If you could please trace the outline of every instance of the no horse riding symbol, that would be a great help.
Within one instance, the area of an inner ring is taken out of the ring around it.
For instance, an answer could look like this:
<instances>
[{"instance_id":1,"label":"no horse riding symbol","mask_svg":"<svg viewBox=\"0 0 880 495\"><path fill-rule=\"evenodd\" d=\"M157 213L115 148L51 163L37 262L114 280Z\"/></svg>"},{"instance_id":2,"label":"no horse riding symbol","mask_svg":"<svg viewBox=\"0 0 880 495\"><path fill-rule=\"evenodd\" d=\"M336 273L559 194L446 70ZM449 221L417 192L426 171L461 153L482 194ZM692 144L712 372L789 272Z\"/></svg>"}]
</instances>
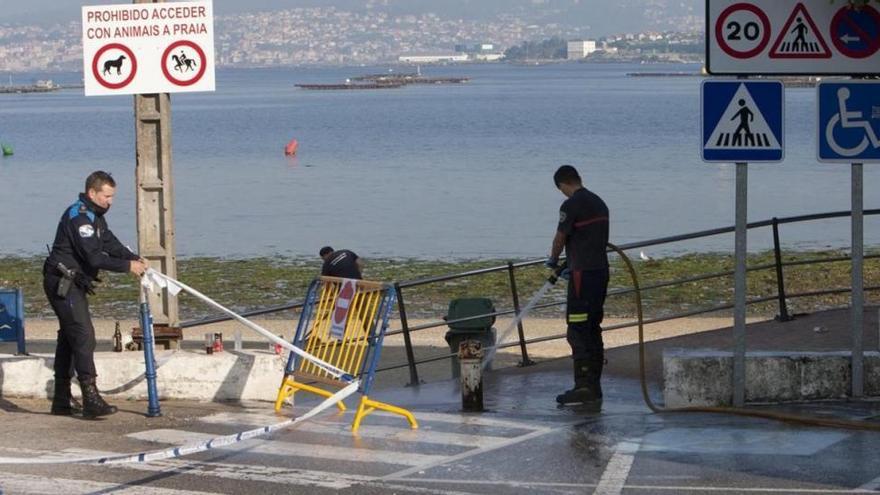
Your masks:
<instances>
[{"instance_id":1,"label":"no horse riding symbol","mask_svg":"<svg viewBox=\"0 0 880 495\"><path fill-rule=\"evenodd\" d=\"M198 64L196 61L188 57L185 50L181 50L179 56L175 54L172 54L171 57L174 61L174 70L180 72L190 71L194 71Z\"/></svg>"},{"instance_id":2,"label":"no horse riding symbol","mask_svg":"<svg viewBox=\"0 0 880 495\"><path fill-rule=\"evenodd\" d=\"M205 73L206 57L204 50L197 44L188 40L179 40L169 45L165 50L162 59L162 70L165 77L168 81L177 86L189 86L199 81Z\"/></svg>"}]
</instances>

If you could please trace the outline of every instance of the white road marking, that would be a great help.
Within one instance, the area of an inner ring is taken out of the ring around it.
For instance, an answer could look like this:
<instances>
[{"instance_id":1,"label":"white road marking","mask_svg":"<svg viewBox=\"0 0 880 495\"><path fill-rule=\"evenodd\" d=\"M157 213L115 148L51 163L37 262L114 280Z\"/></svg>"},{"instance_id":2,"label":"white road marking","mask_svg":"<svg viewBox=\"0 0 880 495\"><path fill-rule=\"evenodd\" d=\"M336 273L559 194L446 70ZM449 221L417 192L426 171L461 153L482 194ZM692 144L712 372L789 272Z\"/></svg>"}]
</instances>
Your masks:
<instances>
[{"instance_id":1,"label":"white road marking","mask_svg":"<svg viewBox=\"0 0 880 495\"><path fill-rule=\"evenodd\" d=\"M618 444L612 457L609 461L594 491L594 495L618 495L622 492L633 463L640 444L640 440L626 440Z\"/></svg>"},{"instance_id":2,"label":"white road marking","mask_svg":"<svg viewBox=\"0 0 880 495\"><path fill-rule=\"evenodd\" d=\"M216 492L209 492L169 489L147 486L121 484L77 479L57 478L49 478L41 476L2 472L0 476L0 493L5 493L19 495L55 495L59 494L72 495L85 495L99 493L111 493L115 495L205 495Z\"/></svg>"},{"instance_id":3,"label":"white road marking","mask_svg":"<svg viewBox=\"0 0 880 495\"><path fill-rule=\"evenodd\" d=\"M232 446L222 447L215 450L231 451L245 450L249 453L285 456L291 456L371 463L379 463L414 466L432 463L445 459L445 456L360 448L266 440L250 440ZM127 437L153 442L175 445L201 442L212 439L215 435L195 432L167 429L158 429L128 434Z\"/></svg>"},{"instance_id":4,"label":"white road marking","mask_svg":"<svg viewBox=\"0 0 880 495\"><path fill-rule=\"evenodd\" d=\"M427 412L415 412L416 418L420 421L430 421L447 423L459 425L469 425L506 428L532 430L549 428L557 425L559 423L543 422L529 422L506 420L490 417L486 415L473 415ZM387 417L400 417L384 411L377 411L371 415L379 415Z\"/></svg>"},{"instance_id":5,"label":"white road marking","mask_svg":"<svg viewBox=\"0 0 880 495\"><path fill-rule=\"evenodd\" d=\"M559 429L541 429L528 434L508 439L500 443L490 446L471 450L449 457L444 460L434 464L410 468L382 477L381 480L386 481L404 481L405 477L418 472L434 468L438 466L462 460L476 455L480 455L490 451L511 446L521 442L533 439L557 430Z\"/></svg>"},{"instance_id":6,"label":"white road marking","mask_svg":"<svg viewBox=\"0 0 880 495\"><path fill-rule=\"evenodd\" d=\"M323 471L216 462L210 460L202 461L190 461L179 459L171 459L146 463L115 464L96 466L97 468L120 469L154 472L172 473L190 476L212 477L242 481L257 481L278 484L344 489L353 485L376 479L375 477ZM114 452L79 449L67 449L61 452L28 449L2 448L2 450L17 454L34 456L54 454L64 456L104 456L117 454ZM63 490L50 494L67 493Z\"/></svg>"},{"instance_id":7,"label":"white road marking","mask_svg":"<svg viewBox=\"0 0 880 495\"><path fill-rule=\"evenodd\" d=\"M652 485L634 485L630 484L625 487L627 491L645 490L650 492L651 490L677 492L687 492L691 491L702 492L751 493L786 494L819 494L842 495L863 495L877 492L860 489L824 489L790 488L733 487L688 485L684 486ZM416 478L399 479L395 478L390 481L426 484L443 484L489 486L507 486L526 489L544 488L577 489L596 487L596 484L586 483L581 484L569 483L514 481L488 480Z\"/></svg>"},{"instance_id":8,"label":"white road marking","mask_svg":"<svg viewBox=\"0 0 880 495\"><path fill-rule=\"evenodd\" d=\"M411 485L397 484L392 484L385 482L379 482L377 483L371 483L370 486L376 486L386 488L392 493L397 493L396 490L400 490L409 493L421 493L429 495L473 495L481 492L469 492L453 491L425 488Z\"/></svg>"},{"instance_id":9,"label":"white road marking","mask_svg":"<svg viewBox=\"0 0 880 495\"><path fill-rule=\"evenodd\" d=\"M858 488L862 490L872 491L876 491L880 490L880 477L878 477L866 483Z\"/></svg>"},{"instance_id":10,"label":"white road marking","mask_svg":"<svg viewBox=\"0 0 880 495\"><path fill-rule=\"evenodd\" d=\"M494 446L507 441L508 437L451 433L434 431L423 428L413 430L402 420L401 427L393 427L378 425L362 425L358 433L354 436L348 423L329 422L316 420L312 420L298 428L291 429L311 433L342 435L350 437L370 438L406 442L452 445L475 448L482 448ZM273 418L276 422L278 417L252 414L220 413L200 418L202 422L214 424L255 425L264 425Z\"/></svg>"}]
</instances>

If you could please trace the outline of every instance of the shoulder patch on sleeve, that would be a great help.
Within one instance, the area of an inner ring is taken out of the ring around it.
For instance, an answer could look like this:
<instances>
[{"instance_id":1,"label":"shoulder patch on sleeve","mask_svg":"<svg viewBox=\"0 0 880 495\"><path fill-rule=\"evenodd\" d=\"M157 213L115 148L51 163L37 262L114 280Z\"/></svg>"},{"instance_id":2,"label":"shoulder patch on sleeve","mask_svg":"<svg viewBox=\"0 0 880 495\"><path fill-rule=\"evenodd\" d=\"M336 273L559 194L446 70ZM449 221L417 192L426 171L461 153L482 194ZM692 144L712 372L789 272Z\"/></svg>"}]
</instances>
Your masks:
<instances>
[{"instance_id":1,"label":"shoulder patch on sleeve","mask_svg":"<svg viewBox=\"0 0 880 495\"><path fill-rule=\"evenodd\" d=\"M559 223L564 223L567 217L567 215L565 211L560 211L559 214Z\"/></svg>"},{"instance_id":2,"label":"shoulder patch on sleeve","mask_svg":"<svg viewBox=\"0 0 880 495\"><path fill-rule=\"evenodd\" d=\"M85 238L89 238L94 235L95 231L92 225L87 224L79 227L78 232L81 237Z\"/></svg>"}]
</instances>

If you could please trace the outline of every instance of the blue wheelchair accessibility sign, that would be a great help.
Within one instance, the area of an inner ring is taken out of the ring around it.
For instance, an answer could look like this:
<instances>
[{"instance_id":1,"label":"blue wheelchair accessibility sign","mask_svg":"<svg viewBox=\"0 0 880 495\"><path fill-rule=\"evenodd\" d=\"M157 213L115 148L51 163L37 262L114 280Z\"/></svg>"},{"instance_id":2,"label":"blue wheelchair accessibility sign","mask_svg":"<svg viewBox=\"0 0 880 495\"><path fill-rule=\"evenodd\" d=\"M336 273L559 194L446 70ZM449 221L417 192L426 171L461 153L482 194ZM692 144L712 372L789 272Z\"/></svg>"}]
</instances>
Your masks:
<instances>
[{"instance_id":1,"label":"blue wheelchair accessibility sign","mask_svg":"<svg viewBox=\"0 0 880 495\"><path fill-rule=\"evenodd\" d=\"M702 157L705 162L778 162L783 160L784 152L783 130L784 112L783 84L779 81L705 80L702 85Z\"/></svg>"},{"instance_id":2,"label":"blue wheelchair accessibility sign","mask_svg":"<svg viewBox=\"0 0 880 495\"><path fill-rule=\"evenodd\" d=\"M880 81L843 81L841 82L822 82L818 86L818 160L822 162L853 163L880 162L880 105Z\"/></svg>"}]
</instances>

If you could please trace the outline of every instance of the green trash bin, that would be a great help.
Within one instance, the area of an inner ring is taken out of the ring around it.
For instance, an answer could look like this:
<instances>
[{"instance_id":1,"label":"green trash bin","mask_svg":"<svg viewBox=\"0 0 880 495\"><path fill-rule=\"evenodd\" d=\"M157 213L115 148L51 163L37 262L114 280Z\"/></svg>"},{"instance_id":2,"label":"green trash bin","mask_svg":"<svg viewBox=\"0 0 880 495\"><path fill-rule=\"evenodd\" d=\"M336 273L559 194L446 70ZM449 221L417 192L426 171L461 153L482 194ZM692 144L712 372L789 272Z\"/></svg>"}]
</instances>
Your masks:
<instances>
[{"instance_id":1,"label":"green trash bin","mask_svg":"<svg viewBox=\"0 0 880 495\"><path fill-rule=\"evenodd\" d=\"M490 314L496 312L492 300L488 298L458 298L450 301L447 313L444 319L449 322L445 338L449 346L451 352L455 354L451 361L452 376L457 378L460 374L460 366L457 356L460 342L469 339L480 340L483 350L495 345L496 330L493 326L496 317ZM491 315L460 322L454 321L461 319L481 315ZM491 360L487 365L487 369L491 369Z\"/></svg>"}]
</instances>

